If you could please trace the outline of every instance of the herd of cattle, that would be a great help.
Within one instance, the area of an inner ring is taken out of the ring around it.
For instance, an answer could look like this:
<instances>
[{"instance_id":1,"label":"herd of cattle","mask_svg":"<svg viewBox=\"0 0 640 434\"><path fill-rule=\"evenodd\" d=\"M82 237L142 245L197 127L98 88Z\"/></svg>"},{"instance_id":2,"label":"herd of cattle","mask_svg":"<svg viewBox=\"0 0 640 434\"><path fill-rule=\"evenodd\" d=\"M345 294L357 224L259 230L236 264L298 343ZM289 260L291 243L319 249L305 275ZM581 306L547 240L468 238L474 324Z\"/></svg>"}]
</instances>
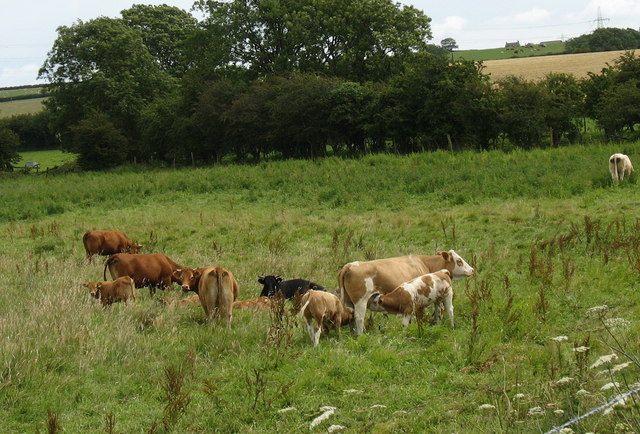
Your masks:
<instances>
[{"instance_id":1,"label":"herd of cattle","mask_svg":"<svg viewBox=\"0 0 640 434\"><path fill-rule=\"evenodd\" d=\"M353 324L358 335L364 333L364 320L367 309L403 316L403 325L407 326L417 311L429 305L435 305L434 315L440 320L445 309L453 327L453 290L450 281L473 275L474 269L453 250L430 256L414 255L345 264L338 276L339 290L337 295L317 284L303 279L284 280L278 276L260 276L258 282L264 286L260 298L238 301L239 286L231 271L220 267L189 268L176 263L164 254L140 254L141 245L133 242L121 231L94 231L85 232L83 239L88 261L92 264L94 255L109 255L105 262L102 281L85 283L91 294L105 306L115 302L135 300L135 288L149 287L152 296L157 288L167 288L177 282L185 292L193 291L197 294L185 299L163 299L167 305L176 305L200 303L208 320L222 317L230 328L234 308L269 306L272 298L279 295L289 300L300 293L300 315L305 318L310 338L316 346L322 331L334 327L339 331L341 325ZM107 268L113 280L107 281Z\"/></svg>"}]
</instances>

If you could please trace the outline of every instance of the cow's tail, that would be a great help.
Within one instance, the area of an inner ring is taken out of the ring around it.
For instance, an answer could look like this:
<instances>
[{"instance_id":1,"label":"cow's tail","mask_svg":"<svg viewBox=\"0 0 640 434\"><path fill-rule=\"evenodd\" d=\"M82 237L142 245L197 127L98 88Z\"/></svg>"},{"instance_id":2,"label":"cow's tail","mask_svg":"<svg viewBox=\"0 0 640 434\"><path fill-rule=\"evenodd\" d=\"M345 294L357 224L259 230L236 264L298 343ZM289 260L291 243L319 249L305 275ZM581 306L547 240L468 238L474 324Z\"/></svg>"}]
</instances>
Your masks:
<instances>
[{"instance_id":1,"label":"cow's tail","mask_svg":"<svg viewBox=\"0 0 640 434\"><path fill-rule=\"evenodd\" d=\"M103 273L103 277L105 281L107 280L106 275L106 271L109 266L118 262L118 260L117 255L112 255L105 261L105 265Z\"/></svg>"},{"instance_id":2,"label":"cow's tail","mask_svg":"<svg viewBox=\"0 0 640 434\"><path fill-rule=\"evenodd\" d=\"M299 316L302 317L304 316L304 313L310 302L310 300L307 300L306 302L301 308L299 312Z\"/></svg>"},{"instance_id":3,"label":"cow's tail","mask_svg":"<svg viewBox=\"0 0 640 434\"><path fill-rule=\"evenodd\" d=\"M619 177L618 170L620 160L618 157L614 157L614 166L615 180L618 181L619 181Z\"/></svg>"},{"instance_id":4,"label":"cow's tail","mask_svg":"<svg viewBox=\"0 0 640 434\"><path fill-rule=\"evenodd\" d=\"M340 299L345 306L353 307L353 303L347 292L345 288L345 283L346 275L349 271L348 265L345 265L341 270L338 276L338 280L340 295Z\"/></svg>"}]
</instances>

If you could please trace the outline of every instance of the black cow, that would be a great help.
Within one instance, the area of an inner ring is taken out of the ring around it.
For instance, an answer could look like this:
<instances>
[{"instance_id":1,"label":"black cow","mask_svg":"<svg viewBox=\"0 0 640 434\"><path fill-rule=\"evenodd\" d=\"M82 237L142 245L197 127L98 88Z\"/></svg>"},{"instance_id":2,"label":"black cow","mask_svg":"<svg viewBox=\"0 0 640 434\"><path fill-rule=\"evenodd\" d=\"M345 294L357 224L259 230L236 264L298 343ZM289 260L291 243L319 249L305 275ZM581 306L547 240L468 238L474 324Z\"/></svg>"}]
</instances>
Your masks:
<instances>
[{"instance_id":1,"label":"black cow","mask_svg":"<svg viewBox=\"0 0 640 434\"><path fill-rule=\"evenodd\" d=\"M315 283L302 279L294 279L283 281L280 276L267 275L269 276L259 276L258 282L264 285L263 289L260 295L273 298L278 290L281 291L282 295L285 299L292 299L296 293L303 294L307 292L310 289L325 291L325 288Z\"/></svg>"}]
</instances>

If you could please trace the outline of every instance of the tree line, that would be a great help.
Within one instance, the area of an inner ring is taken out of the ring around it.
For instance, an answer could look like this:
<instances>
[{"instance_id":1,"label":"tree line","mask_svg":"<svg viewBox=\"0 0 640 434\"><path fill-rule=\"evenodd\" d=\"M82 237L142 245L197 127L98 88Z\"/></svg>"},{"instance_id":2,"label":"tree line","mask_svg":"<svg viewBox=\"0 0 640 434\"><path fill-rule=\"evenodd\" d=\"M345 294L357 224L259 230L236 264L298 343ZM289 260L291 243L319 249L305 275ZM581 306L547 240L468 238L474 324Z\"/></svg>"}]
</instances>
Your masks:
<instances>
[{"instance_id":1,"label":"tree line","mask_svg":"<svg viewBox=\"0 0 640 434\"><path fill-rule=\"evenodd\" d=\"M226 2L199 0L194 5L202 20L176 7L136 5L121 12L121 18L99 18L58 28L58 35L39 74L48 81L46 111L48 133L64 149L78 153L80 167L96 170L130 161L181 164L227 160L254 161L266 158L313 158L328 154L353 156L368 152L391 152L406 153L435 149L477 149L545 146L580 140L583 119L593 118L611 140L635 137L634 124L640 120L640 60L629 52L600 72L581 80L565 74L551 74L538 83L512 77L495 84L484 74L481 62L451 60L446 47L431 45L430 18L415 8L384 0L233 0ZM0 144L22 137L4 121L5 140L0 126Z\"/></svg>"}]
</instances>

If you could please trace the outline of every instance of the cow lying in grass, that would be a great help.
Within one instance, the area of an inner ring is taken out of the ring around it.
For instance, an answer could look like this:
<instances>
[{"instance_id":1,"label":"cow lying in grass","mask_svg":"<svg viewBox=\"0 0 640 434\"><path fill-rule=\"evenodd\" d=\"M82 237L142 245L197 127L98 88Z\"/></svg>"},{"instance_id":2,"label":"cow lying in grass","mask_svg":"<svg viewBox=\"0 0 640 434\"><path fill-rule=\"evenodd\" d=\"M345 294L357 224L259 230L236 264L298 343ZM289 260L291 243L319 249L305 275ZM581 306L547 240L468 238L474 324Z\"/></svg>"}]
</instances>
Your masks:
<instances>
[{"instance_id":1,"label":"cow lying in grass","mask_svg":"<svg viewBox=\"0 0 640 434\"><path fill-rule=\"evenodd\" d=\"M135 300L135 287L133 279L128 276L122 276L113 281L91 282L86 283L83 285L89 289L92 296L100 300L103 306L111 305L112 303L121 301L126 303L130 300Z\"/></svg>"},{"instance_id":2,"label":"cow lying in grass","mask_svg":"<svg viewBox=\"0 0 640 434\"><path fill-rule=\"evenodd\" d=\"M375 294L372 298L370 302L373 306L377 306L381 310L390 314L402 315L403 319L403 326L407 326L410 322L417 311L422 309L434 303L438 308L438 320L441 320L442 312L439 307L443 305L447 312L451 326L454 327L453 296L453 290L451 284L451 276L449 271L445 269L434 273L425 274L400 285L391 292L386 294Z\"/></svg>"},{"instance_id":3,"label":"cow lying in grass","mask_svg":"<svg viewBox=\"0 0 640 434\"><path fill-rule=\"evenodd\" d=\"M335 328L339 335L341 326L349 323L353 316L353 309L344 306L338 297L328 292L315 290L308 290L302 297L300 315L303 316L307 324L307 329L314 346L318 345L320 336L323 329L328 333L331 327Z\"/></svg>"}]
</instances>

